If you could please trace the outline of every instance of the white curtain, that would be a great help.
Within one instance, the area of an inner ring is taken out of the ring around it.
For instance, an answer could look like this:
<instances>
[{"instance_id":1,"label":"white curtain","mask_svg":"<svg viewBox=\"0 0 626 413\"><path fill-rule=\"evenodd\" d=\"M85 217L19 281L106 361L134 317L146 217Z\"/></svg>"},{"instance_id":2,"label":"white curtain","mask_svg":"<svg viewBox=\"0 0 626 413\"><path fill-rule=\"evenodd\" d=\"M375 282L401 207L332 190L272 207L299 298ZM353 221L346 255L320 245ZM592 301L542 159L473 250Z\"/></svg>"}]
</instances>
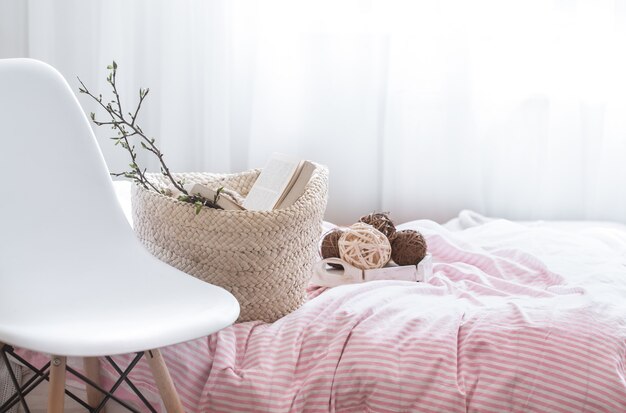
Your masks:
<instances>
[{"instance_id":1,"label":"white curtain","mask_svg":"<svg viewBox=\"0 0 626 413\"><path fill-rule=\"evenodd\" d=\"M331 188L327 219L352 224L360 215L375 210L390 211L397 222L426 217L442 221L467 208L489 215L517 219L606 219L626 221L626 0L429 1L389 0L319 1L85 0L0 0L0 57L32 56L56 66L77 90L77 74L92 89L105 93L106 64L116 58L123 101L132 106L140 86L152 88L140 124L157 139L172 170L235 171L262 166L273 151L278 151L324 163L331 168ZM121 170L128 163L124 153L107 141L107 130L95 128L111 170ZM83 95L80 99L87 112L97 110ZM156 168L154 160L145 160L145 165Z\"/></svg>"}]
</instances>

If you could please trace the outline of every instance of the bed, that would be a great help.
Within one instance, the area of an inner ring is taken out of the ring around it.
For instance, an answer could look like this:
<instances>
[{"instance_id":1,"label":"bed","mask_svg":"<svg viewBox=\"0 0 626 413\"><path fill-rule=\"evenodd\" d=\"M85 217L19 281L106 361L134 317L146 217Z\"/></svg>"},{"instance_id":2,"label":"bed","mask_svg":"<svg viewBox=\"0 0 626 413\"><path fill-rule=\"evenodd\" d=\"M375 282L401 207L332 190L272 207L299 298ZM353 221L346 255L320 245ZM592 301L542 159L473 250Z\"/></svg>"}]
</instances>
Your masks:
<instances>
[{"instance_id":1,"label":"bed","mask_svg":"<svg viewBox=\"0 0 626 413\"><path fill-rule=\"evenodd\" d=\"M597 222L516 222L489 218L464 210L458 217L443 226L425 219L402 224L399 229L416 229L424 234L433 258L433 275L426 282L378 281L329 289L310 287L310 300L299 310L271 324L252 322L237 324L209 337L162 350L186 409L190 412L622 412L626 411L626 225ZM157 392L146 365L141 365L130 376L148 394ZM129 211L126 187L122 183L118 187L123 206ZM126 356L116 357L123 364Z\"/></svg>"}]
</instances>

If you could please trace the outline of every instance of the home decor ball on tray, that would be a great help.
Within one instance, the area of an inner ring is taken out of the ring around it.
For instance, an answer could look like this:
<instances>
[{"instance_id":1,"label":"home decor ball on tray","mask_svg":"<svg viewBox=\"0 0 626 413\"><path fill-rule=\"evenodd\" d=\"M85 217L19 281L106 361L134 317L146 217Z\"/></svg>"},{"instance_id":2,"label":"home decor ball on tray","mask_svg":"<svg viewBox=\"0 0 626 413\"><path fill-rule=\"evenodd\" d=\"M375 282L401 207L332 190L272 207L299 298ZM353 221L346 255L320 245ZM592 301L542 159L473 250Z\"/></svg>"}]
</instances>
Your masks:
<instances>
[{"instance_id":1,"label":"home decor ball on tray","mask_svg":"<svg viewBox=\"0 0 626 413\"><path fill-rule=\"evenodd\" d=\"M320 254L323 259L330 258L339 258L340 256L338 242L343 233L341 229L336 228L327 232L323 237L321 244L320 250Z\"/></svg>"},{"instance_id":2,"label":"home decor ball on tray","mask_svg":"<svg viewBox=\"0 0 626 413\"><path fill-rule=\"evenodd\" d=\"M330 258L340 258L339 248L338 243L339 239L343 233L342 229L336 228L329 231L323 236L320 248L320 254L323 259ZM340 264L328 263L331 267L339 269L343 268Z\"/></svg>"},{"instance_id":3,"label":"home decor ball on tray","mask_svg":"<svg viewBox=\"0 0 626 413\"><path fill-rule=\"evenodd\" d=\"M398 265L416 265L425 257L427 250L427 244L422 234L414 230L402 230L396 232L395 236L391 244L392 248L391 255L392 260Z\"/></svg>"},{"instance_id":4,"label":"home decor ball on tray","mask_svg":"<svg viewBox=\"0 0 626 413\"><path fill-rule=\"evenodd\" d=\"M365 223L359 222L346 229L339 240L339 250L341 259L353 266L363 270L367 269L382 268L389 260L391 256L391 244L386 236L371 225Z\"/></svg>"},{"instance_id":5,"label":"home decor ball on tray","mask_svg":"<svg viewBox=\"0 0 626 413\"><path fill-rule=\"evenodd\" d=\"M389 213L373 213L360 217L359 221L367 224L371 225L379 231L381 232L391 241L396 233L396 229L392 221L389 217Z\"/></svg>"}]
</instances>

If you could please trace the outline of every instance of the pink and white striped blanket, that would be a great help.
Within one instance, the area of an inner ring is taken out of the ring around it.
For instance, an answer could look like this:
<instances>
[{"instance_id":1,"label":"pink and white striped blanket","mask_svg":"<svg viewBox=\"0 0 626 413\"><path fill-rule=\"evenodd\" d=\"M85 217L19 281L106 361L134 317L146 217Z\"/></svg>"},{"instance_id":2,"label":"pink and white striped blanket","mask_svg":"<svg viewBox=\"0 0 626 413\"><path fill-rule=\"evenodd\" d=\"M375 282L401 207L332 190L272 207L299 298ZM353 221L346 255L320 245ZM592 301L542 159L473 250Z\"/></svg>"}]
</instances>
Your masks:
<instances>
[{"instance_id":1,"label":"pink and white striped blanket","mask_svg":"<svg viewBox=\"0 0 626 413\"><path fill-rule=\"evenodd\" d=\"M312 292L310 301L297 311L272 324L254 322L235 325L206 338L162 350L185 405L189 412L626 412L626 232L609 229L562 231L496 220L455 233L430 221L417 221L401 226L420 230L425 236L434 259L434 276L425 283L382 281ZM142 365L131 375L144 390L155 391L146 365Z\"/></svg>"}]
</instances>

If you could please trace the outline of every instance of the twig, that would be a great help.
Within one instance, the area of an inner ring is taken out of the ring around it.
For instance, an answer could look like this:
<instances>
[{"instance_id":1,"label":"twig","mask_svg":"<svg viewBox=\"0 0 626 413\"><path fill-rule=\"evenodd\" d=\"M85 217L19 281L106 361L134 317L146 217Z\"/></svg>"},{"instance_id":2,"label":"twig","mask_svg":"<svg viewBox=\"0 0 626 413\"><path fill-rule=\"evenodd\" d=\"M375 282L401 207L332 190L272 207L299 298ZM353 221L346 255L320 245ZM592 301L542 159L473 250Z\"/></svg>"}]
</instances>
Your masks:
<instances>
[{"instance_id":1,"label":"twig","mask_svg":"<svg viewBox=\"0 0 626 413\"><path fill-rule=\"evenodd\" d=\"M97 97L87 88L80 78L78 78L81 85L79 92L86 94L98 103L111 117L111 121L102 121L96 120L94 113L91 113L91 118L94 123L99 126L109 125L114 129L118 131L118 137L111 138L128 151L131 157L130 172L121 172L113 176L120 176L131 177L146 188L150 187L156 191L161 192L145 177L145 168L143 172L137 164L137 155L134 149L134 145L130 145L129 138L135 136L139 136L141 146L158 158L162 174L167 177L176 189L186 195L187 193L182 184L173 177L164 160L164 155L155 144L155 139L146 136L140 126L136 123L139 112L146 97L150 89L139 89L139 101L134 113L129 112L130 120L125 117L122 109L120 97L117 89L116 82L117 63L114 60L113 63L106 68L110 70L107 81L111 86L115 99L107 104L103 103L101 94ZM112 104L117 104L117 111L113 105Z\"/></svg>"}]
</instances>

